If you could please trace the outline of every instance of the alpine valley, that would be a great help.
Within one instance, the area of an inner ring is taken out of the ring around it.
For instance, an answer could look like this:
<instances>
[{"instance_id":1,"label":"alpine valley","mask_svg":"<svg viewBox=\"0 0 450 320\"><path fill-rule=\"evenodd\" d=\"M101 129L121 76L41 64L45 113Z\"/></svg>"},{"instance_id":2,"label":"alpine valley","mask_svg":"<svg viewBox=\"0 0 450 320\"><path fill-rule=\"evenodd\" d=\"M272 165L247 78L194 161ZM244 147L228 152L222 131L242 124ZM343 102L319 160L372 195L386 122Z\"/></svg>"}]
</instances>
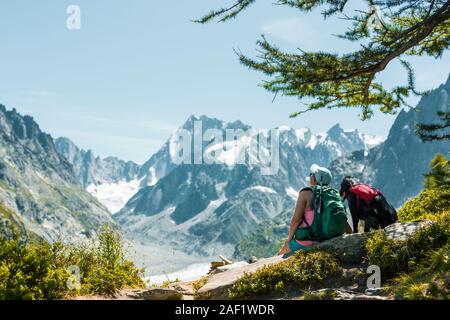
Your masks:
<instances>
[{"instance_id":1,"label":"alpine valley","mask_svg":"<svg viewBox=\"0 0 450 320\"><path fill-rule=\"evenodd\" d=\"M284 126L278 128L279 150L279 170L274 175L263 175L259 160L236 164L234 160L237 154L248 154L249 149L262 136L268 139L267 147L263 147L262 154L270 154L271 139L268 131L253 132L250 126L239 121L227 122L204 116L199 117L191 116L148 161L141 165L112 157L103 158L96 156L93 151L81 149L67 138L54 139L42 131L32 118L0 105L0 231L10 237L14 228L20 230L23 237L36 236L52 241L60 239L67 241L95 237L101 225L110 224L121 229L136 251L136 258L145 265L149 274L175 271L192 264L209 261L220 254L234 257L265 256L272 255L287 228L299 190L306 184L310 166L315 163L330 167L335 174L334 183L336 187L344 175L351 174L382 189L396 205L419 192L423 175L428 169L429 162L437 152L449 152L450 142L422 143L413 131L417 120L428 122L435 120L429 115L448 107L450 100L450 80L422 99L418 109L400 112L386 140L353 130L345 130L337 124L325 133L315 133L307 128L296 129ZM194 137L196 120L202 123L201 134L212 128L223 133L223 139L207 139L201 142L205 155L214 154L219 161L213 164L179 164L177 151L182 144L180 132L188 132ZM248 132L233 141L226 141L225 132L230 129Z\"/></svg>"}]
</instances>

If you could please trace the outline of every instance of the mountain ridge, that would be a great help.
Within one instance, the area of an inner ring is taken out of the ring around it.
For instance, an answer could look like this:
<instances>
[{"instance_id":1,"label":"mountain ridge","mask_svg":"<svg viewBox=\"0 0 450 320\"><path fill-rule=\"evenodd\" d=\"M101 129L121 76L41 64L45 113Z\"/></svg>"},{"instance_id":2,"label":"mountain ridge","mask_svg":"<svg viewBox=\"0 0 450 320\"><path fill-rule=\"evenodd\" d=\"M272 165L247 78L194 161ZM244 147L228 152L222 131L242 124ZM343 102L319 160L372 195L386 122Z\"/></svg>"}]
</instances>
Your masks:
<instances>
[{"instance_id":1,"label":"mountain ridge","mask_svg":"<svg viewBox=\"0 0 450 320\"><path fill-rule=\"evenodd\" d=\"M450 99L450 75L447 82L423 97L415 108L408 111L401 110L391 128L386 141L364 154L359 152L335 159L330 168L336 173L334 183L338 183L344 175L352 175L361 180L372 184L381 190L390 198L394 205L398 207L407 199L419 193L422 188L423 175L429 171L429 163L438 152L447 153L450 149L450 141L423 142L415 132L415 123L435 123L439 121L437 111L449 111Z\"/></svg>"},{"instance_id":2,"label":"mountain ridge","mask_svg":"<svg viewBox=\"0 0 450 320\"><path fill-rule=\"evenodd\" d=\"M103 205L83 189L75 175L73 168L69 162L57 152L53 139L50 135L42 131L32 117L20 115L15 108L9 111L4 106L0 104L0 196L2 208L0 217L1 233L11 236L12 229L4 230L15 225L41 238L52 242L57 240L68 241L95 236L100 226L105 224L116 225Z\"/></svg>"},{"instance_id":3,"label":"mountain ridge","mask_svg":"<svg viewBox=\"0 0 450 320\"><path fill-rule=\"evenodd\" d=\"M438 111L448 110L450 102L450 75L447 82L423 97L416 108L408 111L401 110L397 116L386 140L382 143L368 150L358 150L338 158L332 162L329 168L333 174L332 186L338 189L344 176L352 176L361 182L371 184L382 191L388 200L398 208L407 199L418 194L422 190L423 174L429 171L429 163L437 152L445 153L450 151L450 141L422 142L415 132L415 123L420 122L432 123L438 120L436 113ZM233 254L237 258L246 258L256 254L262 257L266 257L276 254L282 243L281 239L287 234L293 211L288 209L274 219L270 219L262 223L254 232L243 238L241 242L237 245Z\"/></svg>"},{"instance_id":4,"label":"mountain ridge","mask_svg":"<svg viewBox=\"0 0 450 320\"><path fill-rule=\"evenodd\" d=\"M153 167L158 174L158 165L163 165L164 174L153 183L142 187L113 218L122 226L128 239L141 243L159 242L169 246L174 246L185 252L200 253L204 256L233 253L235 244L252 231L261 222L276 217L295 205L296 191L306 183L310 166L314 163L326 165L346 150L368 149L361 134L356 130L344 130L337 125L329 134L315 134L308 128L296 129L285 126L279 127L280 159L279 171L270 176L262 174L260 158L256 163L250 164L247 157L245 163L232 163L236 154L248 151L250 145L262 137L267 138L269 146L273 138L269 130L255 131L239 137L231 145L226 139L225 131L230 128L252 130L251 126L246 125L241 122L226 122L213 118L191 116L178 130L188 130L190 139L195 135L195 121L201 121L202 135L209 129L215 129L222 133L222 138L204 141L200 144L206 156L211 152L218 152L219 163L197 165L193 164L176 164L173 160L176 147L183 144L175 132L164 145L143 167L143 173ZM270 147L264 146L265 153L270 153ZM191 149L191 159L195 158Z\"/></svg>"}]
</instances>

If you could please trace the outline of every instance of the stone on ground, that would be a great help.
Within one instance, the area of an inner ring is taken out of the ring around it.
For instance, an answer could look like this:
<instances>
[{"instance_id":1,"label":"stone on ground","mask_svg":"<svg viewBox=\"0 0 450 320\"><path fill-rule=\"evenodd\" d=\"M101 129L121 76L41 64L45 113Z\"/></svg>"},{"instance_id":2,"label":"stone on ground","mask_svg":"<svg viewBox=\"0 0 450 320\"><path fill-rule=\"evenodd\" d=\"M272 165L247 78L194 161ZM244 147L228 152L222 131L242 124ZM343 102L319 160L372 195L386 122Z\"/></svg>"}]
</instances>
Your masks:
<instances>
[{"instance_id":1,"label":"stone on ground","mask_svg":"<svg viewBox=\"0 0 450 320\"><path fill-rule=\"evenodd\" d=\"M213 275L209 278L207 283L197 292L197 298L202 299L226 299L228 296L228 291L237 281L241 277L246 273L253 273L264 266L276 264L284 260L282 256L277 256L271 258L259 260L258 262L237 267ZM353 266L358 266L362 264L364 252L364 244L370 235L370 233L362 233L358 234L344 235L324 242L316 246L317 248L332 251L343 264ZM384 231L389 239L396 240L403 240L407 239L416 233L419 229L430 224L430 221L423 221L419 222L398 223L388 226ZM370 294L360 293L352 295L355 299L364 298L368 298ZM338 294L343 298L352 296L341 290ZM345 278L345 274L341 277Z\"/></svg>"}]
</instances>

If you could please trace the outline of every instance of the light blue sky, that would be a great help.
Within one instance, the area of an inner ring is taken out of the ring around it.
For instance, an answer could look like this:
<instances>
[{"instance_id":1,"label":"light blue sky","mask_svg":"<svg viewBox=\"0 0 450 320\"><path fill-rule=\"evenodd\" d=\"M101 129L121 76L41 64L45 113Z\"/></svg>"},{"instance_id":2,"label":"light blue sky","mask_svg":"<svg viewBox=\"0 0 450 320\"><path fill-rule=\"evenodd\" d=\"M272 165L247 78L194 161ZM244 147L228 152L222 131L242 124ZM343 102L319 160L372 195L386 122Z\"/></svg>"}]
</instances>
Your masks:
<instances>
[{"instance_id":1,"label":"light blue sky","mask_svg":"<svg viewBox=\"0 0 450 320\"><path fill-rule=\"evenodd\" d=\"M307 126L317 132L322 132L338 122L345 128L357 128L369 134L386 135L395 117L378 114L371 121L361 122L358 118L359 110L321 111L292 120L287 116L301 107L297 99L290 97L278 97L272 104L272 95L257 86L264 77L241 66L232 50L238 48L251 56L255 53L255 42L262 33L266 34L270 40L287 49L322 50L344 52L352 49L355 45L331 36L345 29L347 22L333 18L325 22L318 12L306 15L287 8L271 5L271 1L260 1L236 20L225 24L198 25L189 21L214 8L232 1L188 0L166 1L144 0L71 0L42 0L38 1L16 0L0 2L0 102L10 108L15 106L20 112L33 115L44 130L55 136L67 136L84 148L91 148L99 155L111 155L142 162L158 149L174 129L184 122L190 114L211 116L226 120L239 119L260 129L286 125L297 127ZM435 88L447 79L450 68L450 58L448 51L441 60L435 61L431 58L411 59L416 69L418 89ZM66 27L66 9L69 4L78 4L82 11L82 30L70 32ZM397 64L393 64L380 77L387 86L405 81L405 74ZM354 0L351 7L364 8L361 1Z\"/></svg>"}]
</instances>

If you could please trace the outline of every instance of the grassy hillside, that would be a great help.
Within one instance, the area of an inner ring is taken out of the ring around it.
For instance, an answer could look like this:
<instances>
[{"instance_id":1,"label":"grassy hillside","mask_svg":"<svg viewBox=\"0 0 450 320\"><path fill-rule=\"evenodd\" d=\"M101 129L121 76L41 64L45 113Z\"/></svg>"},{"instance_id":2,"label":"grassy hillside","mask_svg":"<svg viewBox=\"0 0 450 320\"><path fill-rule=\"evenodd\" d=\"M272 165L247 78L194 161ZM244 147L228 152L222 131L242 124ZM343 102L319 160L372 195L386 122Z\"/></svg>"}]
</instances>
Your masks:
<instances>
[{"instance_id":1,"label":"grassy hillside","mask_svg":"<svg viewBox=\"0 0 450 320\"><path fill-rule=\"evenodd\" d=\"M18 237L18 238L23 240L28 239L39 240L39 237L32 232L26 229L22 220L19 215L17 215L14 211L10 209L6 206L0 202L0 237L4 237L10 239L14 237Z\"/></svg>"}]
</instances>

